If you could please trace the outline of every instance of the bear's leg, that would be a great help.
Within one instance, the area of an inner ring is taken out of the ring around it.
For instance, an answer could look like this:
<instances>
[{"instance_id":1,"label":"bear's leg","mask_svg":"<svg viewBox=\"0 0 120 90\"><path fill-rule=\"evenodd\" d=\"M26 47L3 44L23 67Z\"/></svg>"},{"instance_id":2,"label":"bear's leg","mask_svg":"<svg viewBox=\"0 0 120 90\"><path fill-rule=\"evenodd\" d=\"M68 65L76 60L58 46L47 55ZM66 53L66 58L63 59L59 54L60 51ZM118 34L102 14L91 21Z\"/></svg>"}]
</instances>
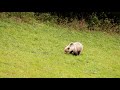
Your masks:
<instances>
[{"instance_id":1,"label":"bear's leg","mask_svg":"<svg viewBox=\"0 0 120 90\"><path fill-rule=\"evenodd\" d=\"M78 51L78 55L80 55L80 51Z\"/></svg>"},{"instance_id":2,"label":"bear's leg","mask_svg":"<svg viewBox=\"0 0 120 90\"><path fill-rule=\"evenodd\" d=\"M77 56L78 54L79 53L73 52L73 55Z\"/></svg>"}]
</instances>

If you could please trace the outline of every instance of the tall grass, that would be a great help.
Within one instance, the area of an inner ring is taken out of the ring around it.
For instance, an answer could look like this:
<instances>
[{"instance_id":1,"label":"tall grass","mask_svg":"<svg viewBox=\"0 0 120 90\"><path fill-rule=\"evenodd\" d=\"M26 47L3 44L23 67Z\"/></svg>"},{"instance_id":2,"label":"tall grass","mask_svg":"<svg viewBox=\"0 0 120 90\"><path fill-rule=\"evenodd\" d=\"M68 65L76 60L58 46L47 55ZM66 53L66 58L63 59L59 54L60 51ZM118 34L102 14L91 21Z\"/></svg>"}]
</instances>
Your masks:
<instances>
[{"instance_id":1,"label":"tall grass","mask_svg":"<svg viewBox=\"0 0 120 90\"><path fill-rule=\"evenodd\" d=\"M51 22L58 25L66 27L73 28L77 30L85 30L83 29L88 30L100 31L107 32L119 33L118 34L120 33L120 23L115 23L114 24L113 19L110 19L106 17L107 18L103 18L99 19L97 15L94 13L91 15L90 15L89 19L84 18L78 19L77 17L73 18L65 17L65 18L58 16L60 17L53 15L53 16L49 13L42 13L38 15L36 19L44 22Z\"/></svg>"},{"instance_id":2,"label":"tall grass","mask_svg":"<svg viewBox=\"0 0 120 90\"><path fill-rule=\"evenodd\" d=\"M103 18L99 19L97 15L94 13L91 15L90 15L89 19L84 18L78 19L77 17L73 18L65 17L66 18L61 17L63 16L51 15L50 11L49 13L43 13L27 12L1 12L0 15L1 19L4 18L12 18L19 21L32 23L31 21L33 20L36 21L37 19L37 22L41 22L51 24L52 22L52 25L57 25L70 28L70 29L74 28L74 29L79 31L80 30L86 30L91 31L89 30L100 31L112 33L118 33L119 35L120 31L120 24L118 23L114 23L114 20L112 19L107 18L107 15L106 18Z\"/></svg>"}]
</instances>

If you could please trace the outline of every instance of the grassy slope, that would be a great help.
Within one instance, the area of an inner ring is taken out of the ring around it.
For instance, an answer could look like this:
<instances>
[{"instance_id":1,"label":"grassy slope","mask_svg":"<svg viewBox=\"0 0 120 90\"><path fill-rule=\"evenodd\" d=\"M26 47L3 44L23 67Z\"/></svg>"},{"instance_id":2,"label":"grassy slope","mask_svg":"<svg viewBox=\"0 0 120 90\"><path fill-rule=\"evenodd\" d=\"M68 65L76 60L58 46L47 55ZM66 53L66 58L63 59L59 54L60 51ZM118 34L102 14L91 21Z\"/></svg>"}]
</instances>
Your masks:
<instances>
[{"instance_id":1,"label":"grassy slope","mask_svg":"<svg viewBox=\"0 0 120 90\"><path fill-rule=\"evenodd\" d=\"M33 22L33 24L22 23L15 21L11 19L7 19L3 20L0 20L0 77L34 77L40 77L44 78L48 77L52 78L56 77L60 78L65 77L81 77L79 78L86 77L86 78L93 77L109 77L120 77L120 36L118 35L110 35L105 33L99 32L91 32L81 31L79 32L74 30L70 30L66 28L55 26L48 25L41 23L37 23ZM70 43L72 41L78 41L82 42L84 46L84 50L81 56L75 56L64 54L63 50L65 46L66 45Z\"/></svg>"}]
</instances>

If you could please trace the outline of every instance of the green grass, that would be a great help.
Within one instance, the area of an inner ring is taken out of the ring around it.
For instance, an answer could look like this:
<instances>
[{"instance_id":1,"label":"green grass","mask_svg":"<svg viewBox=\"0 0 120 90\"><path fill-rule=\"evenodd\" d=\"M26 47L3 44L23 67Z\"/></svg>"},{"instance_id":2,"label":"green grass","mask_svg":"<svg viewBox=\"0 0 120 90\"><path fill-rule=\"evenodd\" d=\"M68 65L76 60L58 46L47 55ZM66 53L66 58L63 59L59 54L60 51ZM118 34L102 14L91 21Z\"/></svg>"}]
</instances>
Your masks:
<instances>
[{"instance_id":1,"label":"green grass","mask_svg":"<svg viewBox=\"0 0 120 90\"><path fill-rule=\"evenodd\" d=\"M28 23L16 21L12 19L0 19L0 77L3 78L37 78L35 77L42 78L120 78L120 36L117 34L113 34L111 35L103 32L93 31L89 32L85 30L86 31L78 31L58 26L49 24L33 22L34 23ZM75 56L67 54L64 54L64 47L71 42L75 42L73 41L79 41L84 44L84 49L83 53L79 56Z\"/></svg>"}]
</instances>

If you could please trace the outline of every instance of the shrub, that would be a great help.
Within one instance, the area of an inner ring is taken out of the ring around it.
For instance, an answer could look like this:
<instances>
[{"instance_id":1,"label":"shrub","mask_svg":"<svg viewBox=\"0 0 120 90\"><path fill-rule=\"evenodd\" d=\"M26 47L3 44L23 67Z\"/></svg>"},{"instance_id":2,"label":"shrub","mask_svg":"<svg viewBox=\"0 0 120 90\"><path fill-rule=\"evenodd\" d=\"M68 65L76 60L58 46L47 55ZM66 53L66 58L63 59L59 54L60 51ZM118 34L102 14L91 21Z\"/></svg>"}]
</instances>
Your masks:
<instances>
[{"instance_id":1,"label":"shrub","mask_svg":"<svg viewBox=\"0 0 120 90\"><path fill-rule=\"evenodd\" d=\"M53 16L49 13L35 13L35 18L40 21L45 22L52 22L56 23L57 21L58 16L57 18L57 16Z\"/></svg>"}]
</instances>

